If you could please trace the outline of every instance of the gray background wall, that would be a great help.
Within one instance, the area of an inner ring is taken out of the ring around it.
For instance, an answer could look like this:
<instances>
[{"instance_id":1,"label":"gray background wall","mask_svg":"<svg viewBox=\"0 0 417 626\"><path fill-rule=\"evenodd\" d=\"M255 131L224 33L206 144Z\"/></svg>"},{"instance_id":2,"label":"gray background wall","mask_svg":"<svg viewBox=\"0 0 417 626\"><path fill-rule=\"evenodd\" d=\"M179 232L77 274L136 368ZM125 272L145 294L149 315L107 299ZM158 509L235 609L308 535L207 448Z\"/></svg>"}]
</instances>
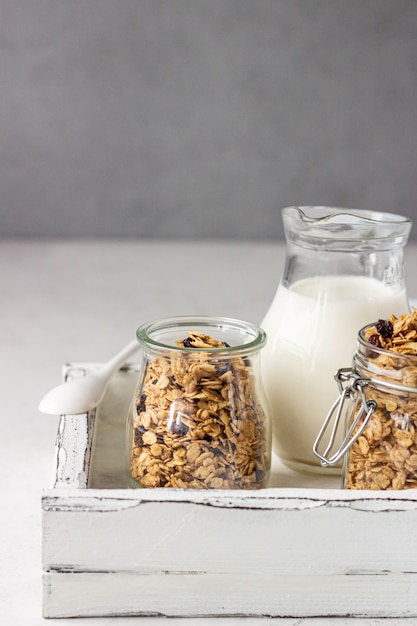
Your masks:
<instances>
[{"instance_id":1,"label":"gray background wall","mask_svg":"<svg viewBox=\"0 0 417 626\"><path fill-rule=\"evenodd\" d=\"M0 236L48 236L231 237L281 237L281 207L291 204L324 204L393 211L417 218L416 152L417 142L417 2L413 0L0 0Z\"/></svg>"}]
</instances>

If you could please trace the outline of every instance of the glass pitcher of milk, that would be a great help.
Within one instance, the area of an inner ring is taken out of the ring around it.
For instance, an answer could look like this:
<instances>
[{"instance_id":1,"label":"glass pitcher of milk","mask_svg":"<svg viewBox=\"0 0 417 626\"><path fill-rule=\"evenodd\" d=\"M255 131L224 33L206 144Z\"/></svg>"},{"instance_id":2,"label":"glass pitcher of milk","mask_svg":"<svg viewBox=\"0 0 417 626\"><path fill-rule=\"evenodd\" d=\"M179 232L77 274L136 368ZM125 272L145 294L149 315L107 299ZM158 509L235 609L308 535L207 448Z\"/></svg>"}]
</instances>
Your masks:
<instances>
[{"instance_id":1,"label":"glass pitcher of milk","mask_svg":"<svg viewBox=\"0 0 417 626\"><path fill-rule=\"evenodd\" d=\"M364 325L379 319L388 318L391 314L400 315L410 311L404 279L403 251L411 228L411 220L398 215L371 211L321 207L287 207L282 212L286 243L286 258L284 271L274 298L261 326L267 332L268 342L262 353L262 375L273 424L273 450L286 465L300 471L324 471L313 451L315 438L331 405L335 401L334 375L341 363L350 363L355 347L358 330ZM340 472L340 466L330 471Z\"/></svg>"}]
</instances>

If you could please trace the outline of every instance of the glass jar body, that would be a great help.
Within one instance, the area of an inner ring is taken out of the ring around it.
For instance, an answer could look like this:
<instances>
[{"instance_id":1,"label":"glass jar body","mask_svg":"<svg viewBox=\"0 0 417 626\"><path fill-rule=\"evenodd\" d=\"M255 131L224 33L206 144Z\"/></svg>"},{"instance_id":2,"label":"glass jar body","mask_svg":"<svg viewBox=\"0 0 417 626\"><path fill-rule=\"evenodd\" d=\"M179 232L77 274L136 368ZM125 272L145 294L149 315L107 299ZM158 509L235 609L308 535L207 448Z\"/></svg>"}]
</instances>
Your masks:
<instances>
[{"instance_id":1,"label":"glass jar body","mask_svg":"<svg viewBox=\"0 0 417 626\"><path fill-rule=\"evenodd\" d=\"M291 207L282 211L287 244L285 268L272 303L261 325L268 335L268 343L263 352L262 373L273 425L273 448L283 462L294 469L318 472L324 471L312 450L315 437L335 396L333 376L342 361L351 362L358 329L375 318L405 313L409 307L404 281L403 250L411 225L409 220L396 215L321 207ZM329 471L341 473L341 463Z\"/></svg>"},{"instance_id":2,"label":"glass jar body","mask_svg":"<svg viewBox=\"0 0 417 626\"><path fill-rule=\"evenodd\" d=\"M266 341L264 332L248 323L223 318L191 317L162 320L140 327L137 334L142 350L142 365L137 385L128 416L126 454L129 485L133 487L161 487L237 489L255 489L265 487L269 477L271 457L271 427L260 376L260 352ZM214 346L207 345L207 338L214 339Z\"/></svg>"},{"instance_id":3,"label":"glass jar body","mask_svg":"<svg viewBox=\"0 0 417 626\"><path fill-rule=\"evenodd\" d=\"M343 487L350 489L391 490L417 488L417 357L413 357L375 349L364 340L364 329L359 334L358 347L353 359L353 368L357 377L368 382L363 388L367 403L373 402L375 407L359 437L354 440L344 458L343 469ZM363 407L362 399L357 397L347 418L346 433ZM353 439L362 424L360 420L351 434Z\"/></svg>"}]
</instances>

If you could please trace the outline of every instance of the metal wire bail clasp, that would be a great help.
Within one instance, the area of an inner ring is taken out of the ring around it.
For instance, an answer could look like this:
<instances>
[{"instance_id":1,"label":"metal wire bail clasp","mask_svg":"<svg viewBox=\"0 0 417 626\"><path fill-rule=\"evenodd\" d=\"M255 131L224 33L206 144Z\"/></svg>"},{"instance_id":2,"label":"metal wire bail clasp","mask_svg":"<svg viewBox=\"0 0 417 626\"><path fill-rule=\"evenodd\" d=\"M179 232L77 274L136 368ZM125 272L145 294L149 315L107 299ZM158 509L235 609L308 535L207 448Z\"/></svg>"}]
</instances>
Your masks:
<instances>
[{"instance_id":1,"label":"metal wire bail clasp","mask_svg":"<svg viewBox=\"0 0 417 626\"><path fill-rule=\"evenodd\" d=\"M368 379L358 377L352 368L343 368L336 371L335 378L338 384L340 394L330 409L315 441L313 447L314 454L320 459L320 463L322 467L335 464L341 459L363 432L367 425L371 416L376 408L376 403L372 400L367 400L365 396L364 389L370 381ZM343 414L343 410L346 400L356 401L359 396L361 404L355 418L349 427L340 445L333 454L332 451ZM329 441L324 452L320 453L318 448L334 416L334 422L330 434ZM353 433L360 423L358 430L353 435Z\"/></svg>"}]
</instances>

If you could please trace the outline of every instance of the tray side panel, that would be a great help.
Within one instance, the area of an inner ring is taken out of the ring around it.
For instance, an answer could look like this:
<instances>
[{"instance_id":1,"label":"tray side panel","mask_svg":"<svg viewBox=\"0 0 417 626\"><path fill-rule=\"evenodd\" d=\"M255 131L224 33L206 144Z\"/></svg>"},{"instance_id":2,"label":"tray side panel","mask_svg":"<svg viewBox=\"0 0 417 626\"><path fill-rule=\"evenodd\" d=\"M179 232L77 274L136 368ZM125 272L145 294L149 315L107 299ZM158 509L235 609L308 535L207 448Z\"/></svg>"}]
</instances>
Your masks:
<instances>
[{"instance_id":1,"label":"tray side panel","mask_svg":"<svg viewBox=\"0 0 417 626\"><path fill-rule=\"evenodd\" d=\"M161 572L144 575L129 572L87 573L63 573L51 572L44 575L44 617L63 617L124 616L128 615L177 617L230 616L283 617L347 616L354 617L409 617L417 615L417 574L407 574L320 576L254 575L250 573L237 573L233 575Z\"/></svg>"},{"instance_id":2,"label":"tray side panel","mask_svg":"<svg viewBox=\"0 0 417 626\"><path fill-rule=\"evenodd\" d=\"M352 573L417 572L417 542L411 540L417 526L417 502L394 500L389 508L380 510L381 500L354 500L347 501L292 499L271 496L271 508L267 508L267 497L254 508L245 507L245 498L234 501L232 506L225 495L224 507L220 495L218 500L182 501L115 500L105 513L98 501L97 508L83 509L78 498L79 508L46 506L43 513L43 565L45 570L64 569L75 571L179 571L232 572L246 571L297 574L341 574ZM194 494L203 499L204 494Z\"/></svg>"}]
</instances>

